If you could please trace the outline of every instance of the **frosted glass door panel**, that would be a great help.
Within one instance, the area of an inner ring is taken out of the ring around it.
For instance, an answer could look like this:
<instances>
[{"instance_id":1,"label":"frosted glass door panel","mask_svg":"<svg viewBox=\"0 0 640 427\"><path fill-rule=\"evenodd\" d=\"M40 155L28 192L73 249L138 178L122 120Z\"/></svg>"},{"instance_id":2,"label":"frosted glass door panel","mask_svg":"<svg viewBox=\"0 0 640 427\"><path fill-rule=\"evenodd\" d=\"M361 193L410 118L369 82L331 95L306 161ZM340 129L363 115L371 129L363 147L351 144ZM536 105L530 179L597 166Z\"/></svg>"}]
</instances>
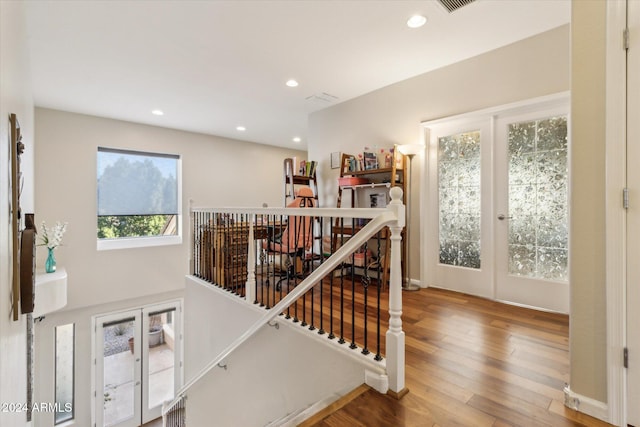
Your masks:
<instances>
[{"instance_id":1,"label":"frosted glass door panel","mask_svg":"<svg viewBox=\"0 0 640 427\"><path fill-rule=\"evenodd\" d=\"M481 265L481 176L480 131L471 131L438 138L438 183L439 211L439 260L441 264L479 269Z\"/></svg>"},{"instance_id":2,"label":"frosted glass door panel","mask_svg":"<svg viewBox=\"0 0 640 427\"><path fill-rule=\"evenodd\" d=\"M508 267L509 274L540 279L566 281L568 276L568 241L567 190L568 177L567 164L567 117L560 116L544 119L508 124L508 150L509 156L508 175L509 189L508 204L509 208Z\"/></svg>"}]
</instances>

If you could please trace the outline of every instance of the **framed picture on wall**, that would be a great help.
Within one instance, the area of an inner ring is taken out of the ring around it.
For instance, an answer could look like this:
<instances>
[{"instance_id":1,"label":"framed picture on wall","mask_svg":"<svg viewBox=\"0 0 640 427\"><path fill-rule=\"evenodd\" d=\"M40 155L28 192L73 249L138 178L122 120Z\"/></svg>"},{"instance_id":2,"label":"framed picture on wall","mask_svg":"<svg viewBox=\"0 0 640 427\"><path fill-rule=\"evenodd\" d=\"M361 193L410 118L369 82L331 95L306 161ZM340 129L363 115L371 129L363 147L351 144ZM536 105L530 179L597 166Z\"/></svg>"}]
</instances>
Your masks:
<instances>
[{"instance_id":1,"label":"framed picture on wall","mask_svg":"<svg viewBox=\"0 0 640 427\"><path fill-rule=\"evenodd\" d=\"M331 155L331 160L330 165L331 163L331 169L335 169L340 167L340 161L341 153L339 152L332 152Z\"/></svg>"}]
</instances>

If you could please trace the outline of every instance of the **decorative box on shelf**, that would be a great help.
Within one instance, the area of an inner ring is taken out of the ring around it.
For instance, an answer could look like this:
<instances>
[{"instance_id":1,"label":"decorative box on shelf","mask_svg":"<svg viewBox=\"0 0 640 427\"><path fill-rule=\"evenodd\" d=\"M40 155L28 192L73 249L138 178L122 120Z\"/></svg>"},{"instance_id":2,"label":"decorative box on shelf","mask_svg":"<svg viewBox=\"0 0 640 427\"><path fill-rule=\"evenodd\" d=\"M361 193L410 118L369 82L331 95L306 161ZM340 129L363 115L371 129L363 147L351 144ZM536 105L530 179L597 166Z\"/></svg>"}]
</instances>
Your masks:
<instances>
[{"instance_id":1,"label":"decorative box on shelf","mask_svg":"<svg viewBox=\"0 0 640 427\"><path fill-rule=\"evenodd\" d=\"M370 182L369 179L362 177L356 177L344 176L346 177L342 177L338 178L339 184L341 186L352 186L366 184Z\"/></svg>"}]
</instances>

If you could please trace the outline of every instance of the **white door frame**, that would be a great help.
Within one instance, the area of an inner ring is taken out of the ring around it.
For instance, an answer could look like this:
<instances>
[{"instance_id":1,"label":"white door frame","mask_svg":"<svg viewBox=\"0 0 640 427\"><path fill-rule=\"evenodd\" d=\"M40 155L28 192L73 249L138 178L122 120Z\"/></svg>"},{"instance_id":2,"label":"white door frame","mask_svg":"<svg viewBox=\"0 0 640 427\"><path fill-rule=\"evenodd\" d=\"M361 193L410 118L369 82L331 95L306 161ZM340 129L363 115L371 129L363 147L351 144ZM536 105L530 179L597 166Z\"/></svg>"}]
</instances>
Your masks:
<instances>
[{"instance_id":1,"label":"white door frame","mask_svg":"<svg viewBox=\"0 0 640 427\"><path fill-rule=\"evenodd\" d=\"M627 297L626 338L626 346L628 350L627 386L627 423L640 427L640 408L637 404L640 400L640 332L638 328L640 324L640 312L637 307L640 302L640 267L636 261L640 253L640 242L637 237L640 232L640 171L636 166L640 156L640 124L637 119L640 112L640 53L638 49L638 38L640 34L640 4L636 1L627 1L627 23L629 31L629 37L635 44L629 47L627 54L627 123L626 127L627 135L627 185L629 193L629 199L627 238L628 251L627 256L627 264L626 293Z\"/></svg>"},{"instance_id":2,"label":"white door frame","mask_svg":"<svg viewBox=\"0 0 640 427\"><path fill-rule=\"evenodd\" d=\"M624 118L626 114L626 54L623 48L623 31L626 26L626 1L609 1L605 3L607 8L606 73L606 177L606 278L607 336L608 422L617 425L626 425L627 404L626 399L626 371L623 365L623 350L626 344L626 278L625 267L627 253L625 249L626 229L626 214L621 204L622 190L626 185L626 124Z\"/></svg>"}]
</instances>

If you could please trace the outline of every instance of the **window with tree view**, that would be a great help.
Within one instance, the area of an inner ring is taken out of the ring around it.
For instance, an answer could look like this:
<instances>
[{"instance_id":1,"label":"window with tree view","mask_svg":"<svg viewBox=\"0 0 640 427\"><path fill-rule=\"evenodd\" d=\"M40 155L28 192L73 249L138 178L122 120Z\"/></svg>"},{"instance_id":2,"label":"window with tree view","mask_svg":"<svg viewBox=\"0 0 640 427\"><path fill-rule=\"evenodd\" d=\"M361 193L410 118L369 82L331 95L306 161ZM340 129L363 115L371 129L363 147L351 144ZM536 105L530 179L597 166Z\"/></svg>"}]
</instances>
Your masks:
<instances>
[{"instance_id":1,"label":"window with tree view","mask_svg":"<svg viewBox=\"0 0 640 427\"><path fill-rule=\"evenodd\" d=\"M178 236L179 192L179 156L175 155L139 152L99 147L97 155L97 197L98 201L97 230L97 237L101 240L142 237L165 236Z\"/></svg>"}]
</instances>

